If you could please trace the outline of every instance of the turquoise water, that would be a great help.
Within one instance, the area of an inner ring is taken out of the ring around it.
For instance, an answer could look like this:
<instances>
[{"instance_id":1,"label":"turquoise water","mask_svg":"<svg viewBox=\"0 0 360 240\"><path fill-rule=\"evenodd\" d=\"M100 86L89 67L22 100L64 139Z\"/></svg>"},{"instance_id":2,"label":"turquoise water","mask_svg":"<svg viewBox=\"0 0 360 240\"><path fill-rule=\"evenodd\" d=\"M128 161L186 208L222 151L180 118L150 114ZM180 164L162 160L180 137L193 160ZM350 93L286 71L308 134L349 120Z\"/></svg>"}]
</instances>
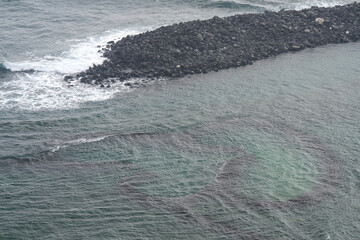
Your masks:
<instances>
[{"instance_id":1,"label":"turquoise water","mask_svg":"<svg viewBox=\"0 0 360 240\"><path fill-rule=\"evenodd\" d=\"M360 87L359 82L360 68L360 43L331 45L256 62L250 66L172 80L159 80L145 87L131 90L120 84L107 90L78 84L70 88L61 81L63 75L81 70L95 62L102 62L97 46L124 35L144 31L173 22L222 15L282 7L295 8L303 6L295 2L239 2L226 3L211 1L121 1L87 2L86 9L78 7L84 3L56 3L52 1L0 1L1 31L8 33L0 39L1 59L0 82L0 239L359 239L360 217L360 170L359 166L360 146ZM30 26L43 31L42 36ZM316 2L321 5L336 3Z\"/></svg>"}]
</instances>

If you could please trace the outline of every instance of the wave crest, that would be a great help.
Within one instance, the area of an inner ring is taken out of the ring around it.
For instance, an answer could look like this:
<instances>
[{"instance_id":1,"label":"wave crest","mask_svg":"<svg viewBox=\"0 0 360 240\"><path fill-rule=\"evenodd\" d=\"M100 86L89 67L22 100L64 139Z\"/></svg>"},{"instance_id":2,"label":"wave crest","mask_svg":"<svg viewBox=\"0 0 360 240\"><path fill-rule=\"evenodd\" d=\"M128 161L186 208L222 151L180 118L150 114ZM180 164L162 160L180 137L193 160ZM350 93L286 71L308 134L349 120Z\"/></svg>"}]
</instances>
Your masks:
<instances>
[{"instance_id":1,"label":"wave crest","mask_svg":"<svg viewBox=\"0 0 360 240\"><path fill-rule=\"evenodd\" d=\"M94 64L101 64L103 60L101 49L106 46L108 41L117 40L129 35L132 35L148 29L143 29L125 29L108 31L97 37L91 37L81 40L73 40L69 42L77 42L70 46L68 50L57 56L46 56L18 62L3 61L0 65L0 73L8 71L14 72L10 81L0 82L0 109L24 110L28 111L51 110L56 110L77 108L86 102L103 101L112 98L116 93L129 91L129 87L121 83L113 84L111 89L106 89L96 88L92 86L86 86L78 81L73 81L69 84L63 80L66 75L70 75L84 70Z\"/></svg>"},{"instance_id":2,"label":"wave crest","mask_svg":"<svg viewBox=\"0 0 360 240\"><path fill-rule=\"evenodd\" d=\"M203 6L206 8L223 8L240 10L244 10L249 11L253 10L258 11L263 11L267 9L264 7L259 6L251 4L245 3L240 3L232 1L217 1L209 3Z\"/></svg>"},{"instance_id":3,"label":"wave crest","mask_svg":"<svg viewBox=\"0 0 360 240\"><path fill-rule=\"evenodd\" d=\"M71 74L83 71L94 64L101 64L104 60L101 49L106 46L106 42L114 40L118 40L128 35L132 35L140 32L135 30L123 29L125 30L110 31L106 32L102 35L97 37L92 37L82 40L71 40L77 42L77 43L71 46L69 50L65 51L58 56L51 56L51 55L18 62L4 62L3 66L13 71L24 71L31 70L45 72L52 72L66 74Z\"/></svg>"},{"instance_id":4,"label":"wave crest","mask_svg":"<svg viewBox=\"0 0 360 240\"><path fill-rule=\"evenodd\" d=\"M0 73L3 72L4 72L11 71L5 67L1 62L0 64Z\"/></svg>"}]
</instances>

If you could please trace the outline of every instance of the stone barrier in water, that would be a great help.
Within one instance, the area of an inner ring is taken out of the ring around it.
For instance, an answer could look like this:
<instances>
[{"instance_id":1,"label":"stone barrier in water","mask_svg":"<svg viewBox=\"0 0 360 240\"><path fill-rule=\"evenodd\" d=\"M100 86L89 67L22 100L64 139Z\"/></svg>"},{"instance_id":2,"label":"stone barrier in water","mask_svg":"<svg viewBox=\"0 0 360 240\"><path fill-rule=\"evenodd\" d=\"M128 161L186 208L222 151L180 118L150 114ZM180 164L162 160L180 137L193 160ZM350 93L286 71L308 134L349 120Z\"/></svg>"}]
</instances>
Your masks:
<instances>
[{"instance_id":1,"label":"stone barrier in water","mask_svg":"<svg viewBox=\"0 0 360 240\"><path fill-rule=\"evenodd\" d=\"M263 59L290 51L297 51L322 45L355 41L360 40L360 3L355 3L349 5L337 6L331 8L315 7L298 11L293 10L274 12L266 12L259 14L250 14L236 15L223 18L215 17L211 19L202 21L198 20L161 27L153 31L126 37L117 42L110 41L104 51L103 56L107 59L101 65L96 65L74 76L68 76L64 79L70 82L77 78L84 83L109 87L112 82L123 81L133 78L155 79L163 77L176 78L191 74L196 74L252 64L256 60Z\"/></svg>"}]
</instances>

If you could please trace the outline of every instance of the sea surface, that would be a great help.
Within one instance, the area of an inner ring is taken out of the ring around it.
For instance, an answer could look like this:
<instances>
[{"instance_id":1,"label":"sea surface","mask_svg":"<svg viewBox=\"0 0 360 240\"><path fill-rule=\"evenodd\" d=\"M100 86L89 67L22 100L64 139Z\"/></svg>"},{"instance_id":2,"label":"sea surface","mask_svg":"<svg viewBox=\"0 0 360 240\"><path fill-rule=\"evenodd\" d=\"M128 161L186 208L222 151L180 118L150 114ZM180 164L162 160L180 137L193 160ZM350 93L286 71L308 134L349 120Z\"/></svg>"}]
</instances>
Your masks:
<instances>
[{"instance_id":1,"label":"sea surface","mask_svg":"<svg viewBox=\"0 0 360 240\"><path fill-rule=\"evenodd\" d=\"M191 76L173 80L160 79L144 87L131 89L120 83L106 89L79 83L69 86L62 80L65 75L77 73L103 61L100 50L109 41L183 21L246 13L307 8L311 6L333 6L352 2L352 0L326 1L273 0L240 0L228 1L206 0L78 0L74 1L36 0L0 0L0 239L263 239L360 239L360 43L329 45L259 61L250 66Z\"/></svg>"}]
</instances>

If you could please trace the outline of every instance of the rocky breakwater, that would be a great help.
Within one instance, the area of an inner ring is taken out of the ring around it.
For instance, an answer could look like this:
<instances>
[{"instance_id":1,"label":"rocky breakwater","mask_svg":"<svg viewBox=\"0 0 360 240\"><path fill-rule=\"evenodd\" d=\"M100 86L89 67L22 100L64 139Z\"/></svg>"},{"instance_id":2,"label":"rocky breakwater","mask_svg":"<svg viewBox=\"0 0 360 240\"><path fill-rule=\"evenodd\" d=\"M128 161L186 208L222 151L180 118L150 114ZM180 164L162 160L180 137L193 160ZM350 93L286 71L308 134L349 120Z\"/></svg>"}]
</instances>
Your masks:
<instances>
[{"instance_id":1,"label":"rocky breakwater","mask_svg":"<svg viewBox=\"0 0 360 240\"><path fill-rule=\"evenodd\" d=\"M70 82L76 78L85 83L106 86L110 86L111 82L122 81L132 78L152 79L162 77L176 78L190 74L203 73L234 67L249 65L254 61L290 51L295 51L327 44L355 41L360 40L360 3L356 3L330 8L313 7L299 11L294 10L274 12L266 12L259 14L250 14L238 15L222 18L216 17L203 21L198 20L161 27L153 31L126 37L117 42L109 42L102 55L107 59L100 65L95 65L87 70L76 75L64 78Z\"/></svg>"}]
</instances>

